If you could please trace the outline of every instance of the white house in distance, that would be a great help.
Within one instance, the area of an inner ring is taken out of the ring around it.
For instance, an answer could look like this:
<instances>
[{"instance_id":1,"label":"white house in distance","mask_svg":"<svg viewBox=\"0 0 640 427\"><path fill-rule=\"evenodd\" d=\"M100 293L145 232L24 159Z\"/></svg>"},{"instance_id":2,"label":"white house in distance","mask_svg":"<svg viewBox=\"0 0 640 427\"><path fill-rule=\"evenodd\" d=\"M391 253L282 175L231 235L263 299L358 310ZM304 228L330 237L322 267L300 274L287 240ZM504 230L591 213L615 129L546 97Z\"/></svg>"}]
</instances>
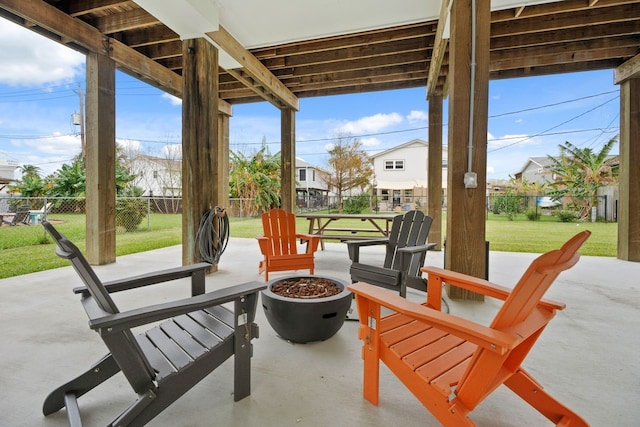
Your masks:
<instances>
[{"instance_id":1,"label":"white house in distance","mask_svg":"<svg viewBox=\"0 0 640 427\"><path fill-rule=\"evenodd\" d=\"M391 211L398 207L405 210L426 207L427 199L427 176L428 142L416 139L371 156L373 164L375 176L374 186L379 205L379 209L383 211ZM443 146L443 191L446 187L447 177L447 149Z\"/></svg>"},{"instance_id":2,"label":"white house in distance","mask_svg":"<svg viewBox=\"0 0 640 427\"><path fill-rule=\"evenodd\" d=\"M515 173L515 178L518 180L525 180L531 183L535 183L542 184L548 182L553 182L556 180L556 176L552 171L553 162L547 157L530 157L519 171Z\"/></svg>"},{"instance_id":3,"label":"white house in distance","mask_svg":"<svg viewBox=\"0 0 640 427\"><path fill-rule=\"evenodd\" d=\"M14 174L15 170L19 167L19 163L13 160L5 159L0 159L0 191L2 193L7 184L15 181Z\"/></svg>"},{"instance_id":4,"label":"white house in distance","mask_svg":"<svg viewBox=\"0 0 640 427\"><path fill-rule=\"evenodd\" d=\"M182 170L181 159L170 159L145 155L138 155L129 163L130 172L136 175L134 182L135 185L143 189L145 196L167 197L182 197L182 184L181 180Z\"/></svg>"},{"instance_id":5,"label":"white house in distance","mask_svg":"<svg viewBox=\"0 0 640 427\"><path fill-rule=\"evenodd\" d=\"M302 159L297 157L295 162L296 172L296 206L301 207L312 208L322 206L326 206L327 200L330 190L325 178L327 177L328 173L318 167L307 162Z\"/></svg>"}]
</instances>

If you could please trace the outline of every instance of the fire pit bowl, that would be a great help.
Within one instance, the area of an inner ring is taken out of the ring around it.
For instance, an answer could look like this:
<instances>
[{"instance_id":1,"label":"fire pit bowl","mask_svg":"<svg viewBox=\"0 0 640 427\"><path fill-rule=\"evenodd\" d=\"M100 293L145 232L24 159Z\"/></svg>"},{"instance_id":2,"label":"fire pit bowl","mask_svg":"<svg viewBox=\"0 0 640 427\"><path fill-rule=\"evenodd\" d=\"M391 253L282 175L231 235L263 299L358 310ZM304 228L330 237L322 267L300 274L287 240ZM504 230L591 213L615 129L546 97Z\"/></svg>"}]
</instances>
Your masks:
<instances>
[{"instance_id":1,"label":"fire pit bowl","mask_svg":"<svg viewBox=\"0 0 640 427\"><path fill-rule=\"evenodd\" d=\"M262 304L267 319L271 326L281 338L297 343L304 343L318 341L323 341L331 337L342 327L352 300L352 293L346 289L348 283L340 279L323 276L295 276L271 280L262 292ZM323 284L317 285L313 279L319 279L325 283L327 281L339 288L337 294L331 296ZM284 287L286 291L291 286L292 291L288 294L296 297L279 295Z\"/></svg>"}]
</instances>

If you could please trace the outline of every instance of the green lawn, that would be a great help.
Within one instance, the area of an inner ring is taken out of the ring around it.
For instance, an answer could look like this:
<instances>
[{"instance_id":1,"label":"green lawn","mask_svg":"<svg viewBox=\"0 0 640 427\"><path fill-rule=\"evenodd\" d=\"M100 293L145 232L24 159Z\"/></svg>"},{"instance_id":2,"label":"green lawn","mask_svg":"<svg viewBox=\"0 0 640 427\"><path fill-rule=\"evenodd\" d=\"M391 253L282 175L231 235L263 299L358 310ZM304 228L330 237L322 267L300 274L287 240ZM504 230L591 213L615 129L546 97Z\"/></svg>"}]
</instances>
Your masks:
<instances>
[{"instance_id":1,"label":"green lawn","mask_svg":"<svg viewBox=\"0 0 640 427\"><path fill-rule=\"evenodd\" d=\"M617 223L562 223L553 217L544 217L539 221L530 221L523 215L510 222L505 216L489 214L486 224L486 236L492 251L528 252L541 253L558 247L579 230L589 229L593 234L581 250L582 255L608 256L612 257L616 256L617 237ZM3 226L0 230L0 279L68 265L68 262L55 256L52 240L45 236L43 228L38 226L19 226L15 227ZM116 238L117 256L181 244L181 215L152 214L149 220L150 230L145 219L137 232L118 232ZM85 220L84 215L64 214L54 214L49 217L59 230L84 250ZM230 218L230 233L232 237L253 238L262 232L261 218ZM340 220L341 227L362 227L360 220ZM297 229L301 232L308 232L308 221L302 218L297 220ZM443 237L446 222L443 218Z\"/></svg>"}]
</instances>

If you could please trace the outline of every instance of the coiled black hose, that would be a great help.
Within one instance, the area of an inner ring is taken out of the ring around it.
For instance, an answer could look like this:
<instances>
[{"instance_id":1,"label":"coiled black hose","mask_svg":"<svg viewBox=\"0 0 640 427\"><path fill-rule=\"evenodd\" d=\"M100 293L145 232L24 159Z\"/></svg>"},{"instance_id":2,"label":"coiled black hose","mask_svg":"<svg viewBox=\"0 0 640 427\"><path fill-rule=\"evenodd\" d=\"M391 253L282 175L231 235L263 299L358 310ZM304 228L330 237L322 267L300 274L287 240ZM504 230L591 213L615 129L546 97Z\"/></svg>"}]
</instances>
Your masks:
<instances>
[{"instance_id":1,"label":"coiled black hose","mask_svg":"<svg viewBox=\"0 0 640 427\"><path fill-rule=\"evenodd\" d=\"M195 254L196 258L203 262L207 262L211 264L217 264L227 245L229 237L229 220L224 208L217 206L212 209L207 210L202 217L200 223L196 236L195 243Z\"/></svg>"}]
</instances>

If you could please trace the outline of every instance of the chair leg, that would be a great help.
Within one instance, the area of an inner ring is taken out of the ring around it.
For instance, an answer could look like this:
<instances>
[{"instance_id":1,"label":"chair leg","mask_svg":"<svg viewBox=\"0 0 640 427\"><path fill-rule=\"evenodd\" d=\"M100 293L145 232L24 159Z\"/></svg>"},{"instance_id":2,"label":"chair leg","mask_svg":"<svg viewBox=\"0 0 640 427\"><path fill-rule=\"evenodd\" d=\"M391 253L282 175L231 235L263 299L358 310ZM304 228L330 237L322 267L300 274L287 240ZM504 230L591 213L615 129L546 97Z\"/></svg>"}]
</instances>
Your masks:
<instances>
[{"instance_id":1,"label":"chair leg","mask_svg":"<svg viewBox=\"0 0 640 427\"><path fill-rule=\"evenodd\" d=\"M120 371L119 367L113 358L111 354L108 354L84 373L55 390L48 395L43 405L43 411L44 415L48 415L58 411L65 406L65 394L72 393L77 398L88 392L108 379Z\"/></svg>"},{"instance_id":2,"label":"chair leg","mask_svg":"<svg viewBox=\"0 0 640 427\"><path fill-rule=\"evenodd\" d=\"M504 384L548 419L557 425L583 426L587 427L589 424L581 417L548 394L541 385L536 382L527 372L521 369L508 379Z\"/></svg>"}]
</instances>

